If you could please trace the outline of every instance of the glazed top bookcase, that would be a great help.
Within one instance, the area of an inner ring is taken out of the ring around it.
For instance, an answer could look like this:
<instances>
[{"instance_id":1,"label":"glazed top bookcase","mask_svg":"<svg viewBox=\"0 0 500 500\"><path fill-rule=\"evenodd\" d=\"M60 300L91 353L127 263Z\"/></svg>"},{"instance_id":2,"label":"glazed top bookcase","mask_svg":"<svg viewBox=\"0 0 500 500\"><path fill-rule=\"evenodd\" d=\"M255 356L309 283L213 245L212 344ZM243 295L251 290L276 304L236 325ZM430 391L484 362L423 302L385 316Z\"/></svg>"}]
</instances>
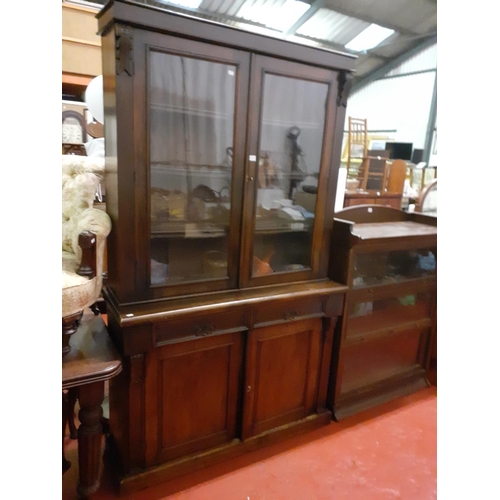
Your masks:
<instances>
[{"instance_id":1,"label":"glazed top bookcase","mask_svg":"<svg viewBox=\"0 0 500 500\"><path fill-rule=\"evenodd\" d=\"M107 208L114 225L109 240L108 290L118 303L133 303L186 295L327 278L328 251L347 94L349 90L355 56L298 45L128 1L112 1L98 15L100 33L103 38Z\"/></svg>"}]
</instances>

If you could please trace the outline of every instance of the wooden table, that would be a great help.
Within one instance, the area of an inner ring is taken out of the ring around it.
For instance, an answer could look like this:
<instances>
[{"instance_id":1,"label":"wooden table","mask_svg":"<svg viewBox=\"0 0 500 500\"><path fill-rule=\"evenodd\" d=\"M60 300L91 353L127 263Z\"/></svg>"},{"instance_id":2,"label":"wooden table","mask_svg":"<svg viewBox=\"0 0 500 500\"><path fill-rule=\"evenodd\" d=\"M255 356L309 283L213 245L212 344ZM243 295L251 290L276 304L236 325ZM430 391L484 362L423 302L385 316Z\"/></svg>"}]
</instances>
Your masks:
<instances>
[{"instance_id":1,"label":"wooden table","mask_svg":"<svg viewBox=\"0 0 500 500\"><path fill-rule=\"evenodd\" d=\"M90 310L83 315L79 328L72 336L70 340L71 351L62 360L62 389L78 388L78 395L80 407L79 415L80 425L78 429L78 446L79 480L77 491L80 498L87 498L99 489L99 468L101 456L102 428L101 420L103 415L102 404L104 397L104 383L121 372L122 368L121 359L110 338L105 325L101 316L95 316ZM64 434L68 416L67 407L63 401L63 469L70 466L64 456Z\"/></svg>"}]
</instances>

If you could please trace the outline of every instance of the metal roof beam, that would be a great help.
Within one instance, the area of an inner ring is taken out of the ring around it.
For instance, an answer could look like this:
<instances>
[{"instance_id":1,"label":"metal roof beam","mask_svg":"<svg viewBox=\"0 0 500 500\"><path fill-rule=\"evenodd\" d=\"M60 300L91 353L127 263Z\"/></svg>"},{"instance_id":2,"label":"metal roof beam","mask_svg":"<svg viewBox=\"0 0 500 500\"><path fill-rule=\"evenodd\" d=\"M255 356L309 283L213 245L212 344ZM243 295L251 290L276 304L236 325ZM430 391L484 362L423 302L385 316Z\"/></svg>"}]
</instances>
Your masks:
<instances>
[{"instance_id":1,"label":"metal roof beam","mask_svg":"<svg viewBox=\"0 0 500 500\"><path fill-rule=\"evenodd\" d=\"M325 0L315 0L311 2L311 6L283 35L287 36L294 35L299 28L304 24L320 9L324 6Z\"/></svg>"},{"instance_id":2,"label":"metal roof beam","mask_svg":"<svg viewBox=\"0 0 500 500\"><path fill-rule=\"evenodd\" d=\"M409 50L398 56L382 66L371 72L366 76L353 84L351 92L351 96L369 84L385 76L386 74L400 65L410 58L427 48L437 43L437 36L435 34L419 43Z\"/></svg>"},{"instance_id":3,"label":"metal roof beam","mask_svg":"<svg viewBox=\"0 0 500 500\"><path fill-rule=\"evenodd\" d=\"M425 145L422 160L426 162L429 166L432 150L434 131L436 126L437 110L437 70L436 72L432 98L430 110L428 123L426 133Z\"/></svg>"}]
</instances>

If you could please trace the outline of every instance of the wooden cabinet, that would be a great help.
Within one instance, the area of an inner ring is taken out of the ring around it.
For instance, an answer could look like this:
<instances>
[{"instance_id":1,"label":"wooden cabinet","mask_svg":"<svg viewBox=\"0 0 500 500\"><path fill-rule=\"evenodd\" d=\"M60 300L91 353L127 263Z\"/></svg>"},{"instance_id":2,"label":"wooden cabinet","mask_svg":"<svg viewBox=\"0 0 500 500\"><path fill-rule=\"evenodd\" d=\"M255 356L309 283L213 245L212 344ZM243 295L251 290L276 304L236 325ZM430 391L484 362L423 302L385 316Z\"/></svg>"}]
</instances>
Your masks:
<instances>
[{"instance_id":1,"label":"wooden cabinet","mask_svg":"<svg viewBox=\"0 0 500 500\"><path fill-rule=\"evenodd\" d=\"M354 56L290 43L128 1L110 1L98 15L99 32L102 37L106 152L106 207L114 227L108 238L108 280L105 290L110 332L125 359L123 376L110 385L110 425L121 467L121 486L128 491L152 484L332 420L326 399L334 326L343 309L345 286L328 278L329 247L346 102L354 66Z\"/></svg>"},{"instance_id":2,"label":"wooden cabinet","mask_svg":"<svg viewBox=\"0 0 500 500\"><path fill-rule=\"evenodd\" d=\"M336 348L332 361L328 399L328 405L337 420L400 395L407 394L427 385L426 371L429 361L431 339L435 336L437 247L437 219L419 214L410 214L387 207L354 207L338 212L333 223L331 277L349 286L342 319L335 344Z\"/></svg>"}]
</instances>

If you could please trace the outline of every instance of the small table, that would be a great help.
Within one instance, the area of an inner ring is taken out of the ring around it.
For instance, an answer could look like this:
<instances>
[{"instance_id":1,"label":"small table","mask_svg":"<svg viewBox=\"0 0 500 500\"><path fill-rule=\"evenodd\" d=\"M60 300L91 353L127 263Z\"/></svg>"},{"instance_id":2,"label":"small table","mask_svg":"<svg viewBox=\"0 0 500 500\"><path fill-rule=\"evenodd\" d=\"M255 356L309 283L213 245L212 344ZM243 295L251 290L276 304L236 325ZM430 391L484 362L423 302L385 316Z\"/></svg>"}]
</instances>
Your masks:
<instances>
[{"instance_id":1,"label":"small table","mask_svg":"<svg viewBox=\"0 0 500 500\"><path fill-rule=\"evenodd\" d=\"M101 316L86 311L81 320L79 328L70 338L71 351L62 358L62 389L78 388L80 409L79 414L80 425L78 429L78 447L79 481L77 492L79 497L87 498L99 489L99 470L101 455L102 429L101 419L103 414L102 405L104 397L104 382L121 373L122 367L121 359L108 334L106 326ZM63 410L63 442L65 429L68 415ZM65 461L63 444L63 469Z\"/></svg>"}]
</instances>

